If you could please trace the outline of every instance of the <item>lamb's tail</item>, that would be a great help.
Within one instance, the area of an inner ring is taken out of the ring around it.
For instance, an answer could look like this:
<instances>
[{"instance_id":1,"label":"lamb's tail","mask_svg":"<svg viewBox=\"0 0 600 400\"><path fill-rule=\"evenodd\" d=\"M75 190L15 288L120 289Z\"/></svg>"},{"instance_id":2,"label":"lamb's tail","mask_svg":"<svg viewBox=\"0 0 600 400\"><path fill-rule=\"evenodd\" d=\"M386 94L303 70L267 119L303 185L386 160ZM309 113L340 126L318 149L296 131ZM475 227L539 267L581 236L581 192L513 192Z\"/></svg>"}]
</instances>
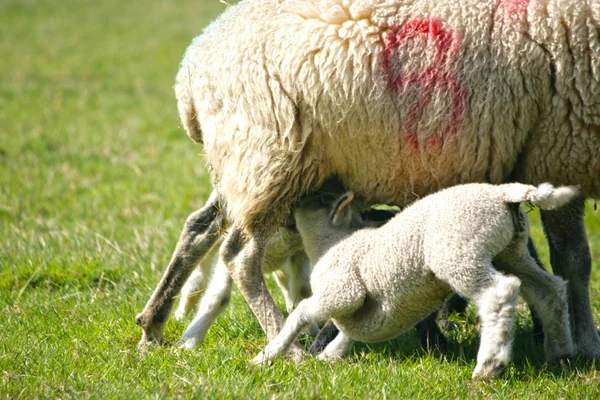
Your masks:
<instances>
[{"instance_id":1,"label":"lamb's tail","mask_svg":"<svg viewBox=\"0 0 600 400\"><path fill-rule=\"evenodd\" d=\"M518 183L501 185L504 195L504 201L508 203L516 203L529 202L543 209L550 210L562 207L579 195L579 189L575 186L567 186L555 187L548 183L541 184L537 187Z\"/></svg>"},{"instance_id":2,"label":"lamb's tail","mask_svg":"<svg viewBox=\"0 0 600 400\"><path fill-rule=\"evenodd\" d=\"M177 105L181 122L189 137L199 143L203 143L202 134L194 105L191 77L192 72L189 64L184 64L185 60L184 60L176 78L176 83L174 87L177 100Z\"/></svg>"}]
</instances>

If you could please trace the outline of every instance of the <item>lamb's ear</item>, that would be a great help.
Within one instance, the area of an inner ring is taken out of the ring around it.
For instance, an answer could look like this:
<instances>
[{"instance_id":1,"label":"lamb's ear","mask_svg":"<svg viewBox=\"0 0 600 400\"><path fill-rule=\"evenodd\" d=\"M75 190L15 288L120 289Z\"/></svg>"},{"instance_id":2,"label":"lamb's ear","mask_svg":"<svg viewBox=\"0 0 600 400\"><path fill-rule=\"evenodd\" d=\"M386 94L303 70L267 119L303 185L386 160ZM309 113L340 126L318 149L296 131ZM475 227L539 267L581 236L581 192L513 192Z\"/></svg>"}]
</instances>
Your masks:
<instances>
[{"instance_id":1,"label":"lamb's ear","mask_svg":"<svg viewBox=\"0 0 600 400\"><path fill-rule=\"evenodd\" d=\"M332 217L332 225L335 227L347 226L351 223L352 219L352 214L351 207L349 207L350 202L355 198L353 192L347 192L340 196L337 200L336 205L333 211Z\"/></svg>"}]
</instances>

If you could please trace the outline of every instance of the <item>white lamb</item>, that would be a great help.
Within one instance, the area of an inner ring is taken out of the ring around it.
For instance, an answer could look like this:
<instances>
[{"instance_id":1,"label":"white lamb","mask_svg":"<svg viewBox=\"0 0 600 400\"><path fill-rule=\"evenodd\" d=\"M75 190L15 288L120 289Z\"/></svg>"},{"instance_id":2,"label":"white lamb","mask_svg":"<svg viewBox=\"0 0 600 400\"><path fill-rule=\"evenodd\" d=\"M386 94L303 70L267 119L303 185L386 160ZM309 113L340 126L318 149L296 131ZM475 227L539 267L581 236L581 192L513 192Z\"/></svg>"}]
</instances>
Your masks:
<instances>
[{"instance_id":1,"label":"white lamb","mask_svg":"<svg viewBox=\"0 0 600 400\"><path fill-rule=\"evenodd\" d=\"M295 210L297 225L314 266L311 280L313 296L301 302L288 318L281 332L255 359L255 363L262 363L282 353L305 325L332 317L341 333L321 354L320 358L333 358L345 355L354 340L376 342L394 337L412 326L440 306L445 299L454 292L472 300L478 309L481 325L481 342L473 378L496 377L508 364L511 355L515 307L520 288L524 298L539 311L545 333L544 346L548 361L556 361L573 355L574 351L570 330L565 281L539 268L528 252L527 241L529 230L527 218L519 206L520 202L528 201L545 209L553 209L564 205L578 194L572 187L554 188L547 183L537 187L515 183L497 186L486 184L469 184L446 189L416 202L380 228L356 230L358 214L350 203L353 197L352 192L334 196L319 193L299 202Z\"/></svg>"}]
</instances>

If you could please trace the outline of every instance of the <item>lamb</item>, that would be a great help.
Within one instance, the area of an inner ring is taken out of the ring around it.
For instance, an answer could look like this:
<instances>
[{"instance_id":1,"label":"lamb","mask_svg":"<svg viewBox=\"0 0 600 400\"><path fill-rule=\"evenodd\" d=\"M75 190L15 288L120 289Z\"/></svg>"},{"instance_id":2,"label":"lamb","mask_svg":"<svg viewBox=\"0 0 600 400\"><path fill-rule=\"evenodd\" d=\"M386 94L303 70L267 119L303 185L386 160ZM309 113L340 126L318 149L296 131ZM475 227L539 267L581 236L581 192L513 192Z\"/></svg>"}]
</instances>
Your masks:
<instances>
[{"instance_id":1,"label":"lamb","mask_svg":"<svg viewBox=\"0 0 600 400\"><path fill-rule=\"evenodd\" d=\"M220 259L213 272L211 256L221 236L219 232L223 229L222 207L219 203L217 195L214 190L204 207L191 214L187 220L169 265L143 312L137 316L136 323L143 328L143 334L138 346L143 347L152 342L162 343L164 335L164 327L170 314L174 301L182 287L196 266L200 267L184 287L183 297L176 316L181 319L195 304L199 297L191 293L207 286L208 281L206 277L212 275L212 280L200 304L197 316L186 330L180 343L181 347L192 348L201 344L211 324L229 304L232 281L227 269ZM287 228L280 228L269 240L264 264L266 272L278 271L280 275L279 285L285 293L288 312L300 298L308 297L311 293L309 283L310 267L299 234L294 230ZM286 260L291 264L286 266Z\"/></svg>"},{"instance_id":2,"label":"lamb","mask_svg":"<svg viewBox=\"0 0 600 400\"><path fill-rule=\"evenodd\" d=\"M287 312L292 311L300 299L308 297L310 290L309 280L310 272L310 264L301 244L297 253L287 257L289 252L294 249L301 240L299 236L289 229L287 234L281 234L280 239L292 236L291 244L285 243L284 255L277 252L264 261L264 272L273 274L276 282L283 294ZM220 303L227 300L229 294L223 295L217 287L226 288L230 291L231 281L227 268L218 256L218 248L216 245L192 273L181 290L179 305L174 312L174 318L180 320L197 308L202 308L201 299L202 292L214 294L218 299L214 301ZM270 260L276 256L278 260ZM227 274L227 279L222 275Z\"/></svg>"},{"instance_id":3,"label":"lamb","mask_svg":"<svg viewBox=\"0 0 600 400\"><path fill-rule=\"evenodd\" d=\"M182 289L180 304L175 313L175 319L181 319L195 307L199 300L197 314L184 333L179 345L188 349L196 347L202 343L210 326L226 308L230 301L232 286L231 276L220 258L214 267L212 263L216 251L212 251L200 263L198 268L194 271ZM287 311L291 312L299 301L310 296L311 292L309 280L311 268L299 235L294 229L280 228L276 235L272 236L267 247L263 268L264 273L273 273L279 288L283 291ZM317 333L316 325L310 328L310 333ZM200 293L205 287L206 291L200 299ZM210 283L206 277L211 276Z\"/></svg>"},{"instance_id":4,"label":"lamb","mask_svg":"<svg viewBox=\"0 0 600 400\"><path fill-rule=\"evenodd\" d=\"M203 144L214 187L225 204L231 226L220 252L233 278L271 340L285 321L264 285L261 263L268 238L288 217L293 203L334 175L367 204L389 204L401 206L427 194L459 183L516 181L528 184L580 185L580 197L558 211L542 210L542 220L551 250L553 272L567 279L573 336L577 354L600 358L600 338L594 323L589 296L591 260L583 219L585 198L600 198L600 6L596 0L442 0L438 1L418 0L245 0L229 8L188 47L177 75L175 89L180 117L189 137Z\"/></svg>"},{"instance_id":5,"label":"lamb","mask_svg":"<svg viewBox=\"0 0 600 400\"><path fill-rule=\"evenodd\" d=\"M214 225L221 221L215 217L220 208L214 191L203 208L190 215L182 233L170 264L145 309L137 318L137 323L143 327L143 336L139 343L140 348L152 342L163 343L164 328L177 293L181 290L180 303L175 313L175 319L181 319L198 305L197 314L184 333L179 343L180 347L191 349L201 344L211 325L226 308L230 301L232 280L226 267L220 257L213 269L213 261L219 241L217 234L219 227ZM291 312L299 301L310 296L311 292L309 280L310 266L299 234L294 228L280 228L270 240L266 250L263 268L265 273L273 273L277 283L284 295L287 311ZM445 339L435 322L434 317L417 325L417 329L424 348L429 348L431 344L443 343ZM396 212L372 209L361 215L364 227L377 227L391 218ZM302 349L294 346L293 353L301 353ZM308 332L315 333L318 327L314 326ZM185 273L191 273L191 277L184 276ZM208 276L213 276L209 284ZM200 293L206 288L203 297ZM199 267L192 271L195 265ZM181 288L186 278L186 284Z\"/></svg>"},{"instance_id":6,"label":"lamb","mask_svg":"<svg viewBox=\"0 0 600 400\"><path fill-rule=\"evenodd\" d=\"M495 377L506 368L511 356L515 307L520 290L525 298L539 310L545 333L544 348L548 361L553 362L573 355L574 349L570 331L565 281L539 268L527 249L529 230L527 218L518 203L528 201L545 209L561 207L577 195L577 190L571 187L554 188L547 183L537 187L515 183L497 186L486 184L460 185L440 191L416 202L380 228L356 230L354 221L361 218L351 204L354 195L350 192L337 196L321 192L300 202L294 211L299 231L314 267L311 279L313 295L301 302L288 318L281 332L253 361L260 364L282 353L305 325L332 317L341 332L320 354L320 358L337 358L346 354L354 340L377 342L397 336L436 309L454 292L472 300L477 306L481 324L481 342L473 378Z\"/></svg>"}]
</instances>

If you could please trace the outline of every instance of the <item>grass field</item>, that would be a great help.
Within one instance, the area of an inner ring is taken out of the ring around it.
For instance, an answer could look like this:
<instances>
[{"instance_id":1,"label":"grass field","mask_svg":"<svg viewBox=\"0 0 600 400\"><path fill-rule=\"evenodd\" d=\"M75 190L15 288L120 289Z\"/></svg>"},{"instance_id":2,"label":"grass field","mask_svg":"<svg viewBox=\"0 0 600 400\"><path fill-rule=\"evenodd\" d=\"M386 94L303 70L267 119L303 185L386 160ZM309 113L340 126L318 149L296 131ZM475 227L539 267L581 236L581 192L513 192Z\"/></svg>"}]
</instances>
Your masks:
<instances>
[{"instance_id":1,"label":"grass field","mask_svg":"<svg viewBox=\"0 0 600 400\"><path fill-rule=\"evenodd\" d=\"M134 322L164 270L187 214L201 206L211 190L200 147L192 143L179 126L172 86L180 58L193 36L225 7L217 0L145 1L2 0L0 8L0 398L140 398L173 397L215 398L544 398L598 398L600 375L594 367L578 361L572 367L544 366L542 347L530 340L531 324L525 309L519 314L515 361L504 378L490 383L470 382L478 341L474 310L457 319L458 329L447 332L453 343L445 355L421 351L413 332L381 345L356 345L354 357L331 364L309 359L297 365L283 359L266 368L252 367L248 362L266 342L258 324L237 291L231 306L209 333L203 348L186 352L173 347L185 323L169 322L164 346L141 355L135 348L141 332ZM592 298L596 321L600 321L600 217L590 204L586 219L593 252ZM536 242L544 243L535 211L531 213ZM547 263L547 251L543 243L539 248Z\"/></svg>"}]
</instances>

